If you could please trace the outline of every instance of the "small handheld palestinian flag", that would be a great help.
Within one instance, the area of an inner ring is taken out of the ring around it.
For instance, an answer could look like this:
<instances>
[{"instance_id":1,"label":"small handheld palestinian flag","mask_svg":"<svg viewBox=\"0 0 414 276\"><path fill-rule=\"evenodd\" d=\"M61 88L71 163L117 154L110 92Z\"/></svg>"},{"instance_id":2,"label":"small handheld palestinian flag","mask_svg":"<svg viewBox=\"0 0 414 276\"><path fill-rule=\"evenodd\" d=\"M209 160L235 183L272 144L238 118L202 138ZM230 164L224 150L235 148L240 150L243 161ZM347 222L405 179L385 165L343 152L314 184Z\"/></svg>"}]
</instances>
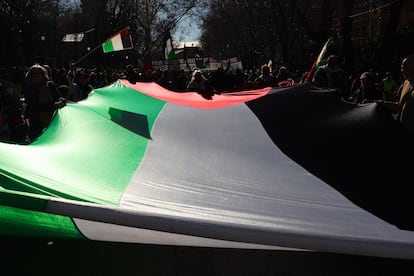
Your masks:
<instances>
[{"instance_id":1,"label":"small handheld palestinian flag","mask_svg":"<svg viewBox=\"0 0 414 276\"><path fill-rule=\"evenodd\" d=\"M127 27L122 30L107 40L102 44L103 52L106 53L111 53L109 52L124 50L133 48L132 39L129 31L129 27Z\"/></svg>"},{"instance_id":2,"label":"small handheld palestinian flag","mask_svg":"<svg viewBox=\"0 0 414 276\"><path fill-rule=\"evenodd\" d=\"M322 48L322 49L315 60L311 67L309 71L306 79L305 82L310 82L316 70L322 63L326 57L326 54L329 46L333 43L333 39L330 37L327 41Z\"/></svg>"},{"instance_id":3,"label":"small handheld palestinian flag","mask_svg":"<svg viewBox=\"0 0 414 276\"><path fill-rule=\"evenodd\" d=\"M168 60L174 60L175 58L175 51L172 42L171 36L168 32L165 48L165 59Z\"/></svg>"}]
</instances>

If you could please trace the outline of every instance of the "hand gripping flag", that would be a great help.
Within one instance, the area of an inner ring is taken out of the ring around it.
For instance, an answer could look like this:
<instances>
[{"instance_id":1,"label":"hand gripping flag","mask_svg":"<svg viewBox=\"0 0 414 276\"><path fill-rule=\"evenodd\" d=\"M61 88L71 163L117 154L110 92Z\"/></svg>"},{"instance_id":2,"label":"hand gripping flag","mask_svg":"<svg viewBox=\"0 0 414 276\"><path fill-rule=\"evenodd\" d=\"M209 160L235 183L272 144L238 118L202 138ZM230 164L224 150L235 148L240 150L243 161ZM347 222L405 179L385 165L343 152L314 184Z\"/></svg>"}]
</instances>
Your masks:
<instances>
[{"instance_id":1,"label":"hand gripping flag","mask_svg":"<svg viewBox=\"0 0 414 276\"><path fill-rule=\"evenodd\" d=\"M129 27L126 27L118 33L113 36L107 40L102 44L103 52L106 53L123 50L129 49L133 49L132 39L129 31Z\"/></svg>"}]
</instances>

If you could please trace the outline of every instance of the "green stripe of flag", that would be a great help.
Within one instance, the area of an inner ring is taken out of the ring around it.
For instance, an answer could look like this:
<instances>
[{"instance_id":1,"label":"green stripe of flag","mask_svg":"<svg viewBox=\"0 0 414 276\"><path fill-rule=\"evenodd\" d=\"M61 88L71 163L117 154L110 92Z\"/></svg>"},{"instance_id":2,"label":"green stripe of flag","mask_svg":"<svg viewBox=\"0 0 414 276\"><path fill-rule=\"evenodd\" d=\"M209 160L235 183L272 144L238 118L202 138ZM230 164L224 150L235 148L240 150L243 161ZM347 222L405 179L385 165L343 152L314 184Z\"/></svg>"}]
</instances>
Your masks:
<instances>
[{"instance_id":1,"label":"green stripe of flag","mask_svg":"<svg viewBox=\"0 0 414 276\"><path fill-rule=\"evenodd\" d=\"M117 34L113 36L102 44L103 52L105 53L133 48L131 36L128 27L126 27L118 33Z\"/></svg>"},{"instance_id":2,"label":"green stripe of flag","mask_svg":"<svg viewBox=\"0 0 414 276\"><path fill-rule=\"evenodd\" d=\"M67 217L39 212L14 208L5 206L0 206L0 235L26 236L35 237L62 238L66 238L85 239L83 235L79 232L71 219Z\"/></svg>"},{"instance_id":3,"label":"green stripe of flag","mask_svg":"<svg viewBox=\"0 0 414 276\"><path fill-rule=\"evenodd\" d=\"M153 126L165 102L137 92L117 82L109 87L94 90L86 101L68 105L57 113L47 130L32 144L24 146L0 143L0 168L2 168L0 180L0 234L34 236L83 238L75 226L71 218L46 213L49 199L56 197L100 204L117 205L136 170L137 170L146 150Z\"/></svg>"},{"instance_id":4,"label":"green stripe of flag","mask_svg":"<svg viewBox=\"0 0 414 276\"><path fill-rule=\"evenodd\" d=\"M19 191L49 197L56 197L94 203L103 204L117 205L130 180L141 162L151 135L152 128L165 102L140 93L117 82L109 87L94 90L86 101L68 105L59 111L48 128L38 140L28 146L18 146L10 144L0 143L0 166L3 170L0 185L7 191ZM20 202L24 208L30 208L30 195L27 195L27 203ZM38 206L32 205L33 209L38 210Z\"/></svg>"},{"instance_id":5,"label":"green stripe of flag","mask_svg":"<svg viewBox=\"0 0 414 276\"><path fill-rule=\"evenodd\" d=\"M111 40L110 40L102 45L103 49L103 51L104 53L113 52L114 50L113 44Z\"/></svg>"}]
</instances>

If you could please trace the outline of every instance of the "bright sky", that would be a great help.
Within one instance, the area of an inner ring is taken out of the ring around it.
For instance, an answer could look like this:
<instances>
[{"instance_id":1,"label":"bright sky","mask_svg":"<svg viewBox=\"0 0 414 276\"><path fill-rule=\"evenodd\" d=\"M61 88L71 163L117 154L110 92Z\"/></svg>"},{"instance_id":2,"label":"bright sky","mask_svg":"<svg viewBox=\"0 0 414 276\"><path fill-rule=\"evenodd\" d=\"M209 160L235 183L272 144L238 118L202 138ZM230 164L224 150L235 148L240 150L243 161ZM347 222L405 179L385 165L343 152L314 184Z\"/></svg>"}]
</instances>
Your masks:
<instances>
[{"instance_id":1,"label":"bright sky","mask_svg":"<svg viewBox=\"0 0 414 276\"><path fill-rule=\"evenodd\" d=\"M185 41L183 42L190 41L199 41L200 37L200 28L197 21L196 23L193 19L186 19L179 23L177 32L174 34L173 39L175 41Z\"/></svg>"},{"instance_id":2,"label":"bright sky","mask_svg":"<svg viewBox=\"0 0 414 276\"><path fill-rule=\"evenodd\" d=\"M187 18L180 22L177 32L173 35L173 41L176 42L182 41L183 42L188 42L199 41L200 37L200 33L201 31L199 26L199 22L198 22L193 18ZM81 1L77 0L71 0L70 2L75 3L73 4L79 5Z\"/></svg>"}]
</instances>

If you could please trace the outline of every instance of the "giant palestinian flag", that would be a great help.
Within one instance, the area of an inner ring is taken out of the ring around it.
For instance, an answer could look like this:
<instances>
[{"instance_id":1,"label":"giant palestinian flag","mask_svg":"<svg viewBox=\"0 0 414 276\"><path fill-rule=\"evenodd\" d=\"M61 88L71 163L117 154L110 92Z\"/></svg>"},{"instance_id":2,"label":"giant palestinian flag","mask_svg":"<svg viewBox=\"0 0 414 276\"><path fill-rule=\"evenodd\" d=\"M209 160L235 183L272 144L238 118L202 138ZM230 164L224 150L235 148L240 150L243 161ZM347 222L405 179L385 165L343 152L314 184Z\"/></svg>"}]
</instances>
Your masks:
<instances>
[{"instance_id":1,"label":"giant palestinian flag","mask_svg":"<svg viewBox=\"0 0 414 276\"><path fill-rule=\"evenodd\" d=\"M87 100L69 104L57 112L51 124L39 138L29 145L0 144L0 233L4 236L38 236L136 243L239 248L282 249L297 249L396 258L414 258L414 216L411 170L405 158L412 156L412 143L390 116L374 104L356 106L341 102L333 90L313 90L309 85L224 93L207 100L195 92L178 93L169 91L153 83L131 83L121 80L107 87L94 90Z\"/></svg>"}]
</instances>

